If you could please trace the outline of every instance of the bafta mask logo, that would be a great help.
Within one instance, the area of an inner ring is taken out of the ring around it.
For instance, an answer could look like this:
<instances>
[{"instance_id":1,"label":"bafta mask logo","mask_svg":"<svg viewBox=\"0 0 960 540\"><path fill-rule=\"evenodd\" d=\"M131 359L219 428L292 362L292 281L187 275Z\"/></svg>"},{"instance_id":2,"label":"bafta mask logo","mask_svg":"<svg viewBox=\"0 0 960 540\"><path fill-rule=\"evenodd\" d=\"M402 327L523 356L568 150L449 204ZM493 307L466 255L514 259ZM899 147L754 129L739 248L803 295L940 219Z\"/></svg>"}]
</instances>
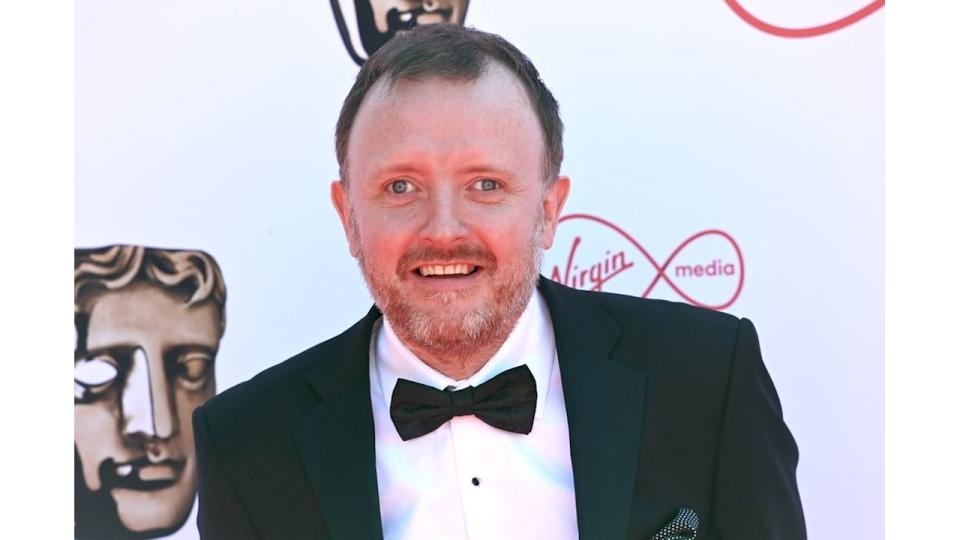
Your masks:
<instances>
[{"instance_id":1,"label":"bafta mask logo","mask_svg":"<svg viewBox=\"0 0 960 540\"><path fill-rule=\"evenodd\" d=\"M446 23L463 24L468 6L470 0L330 0L340 34L349 55L358 65L362 65L365 60L397 33L423 24Z\"/></svg>"},{"instance_id":2,"label":"bafta mask logo","mask_svg":"<svg viewBox=\"0 0 960 540\"><path fill-rule=\"evenodd\" d=\"M219 267L210 255L200 251L159 249L116 244L104 248L75 250L75 322L77 337L75 352L75 535L77 539L151 538L171 534L182 527L190 512L198 489L191 417L193 410L215 395L214 361L225 326L225 288Z\"/></svg>"}]
</instances>

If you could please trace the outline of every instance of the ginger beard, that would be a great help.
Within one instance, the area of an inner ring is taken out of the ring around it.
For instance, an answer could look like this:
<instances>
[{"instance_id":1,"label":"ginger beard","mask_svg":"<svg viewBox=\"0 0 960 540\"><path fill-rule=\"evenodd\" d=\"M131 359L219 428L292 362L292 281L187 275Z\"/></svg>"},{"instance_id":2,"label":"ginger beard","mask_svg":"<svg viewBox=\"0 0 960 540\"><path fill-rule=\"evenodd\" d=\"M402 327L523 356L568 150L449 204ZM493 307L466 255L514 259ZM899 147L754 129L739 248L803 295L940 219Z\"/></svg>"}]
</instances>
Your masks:
<instances>
[{"instance_id":1,"label":"ginger beard","mask_svg":"<svg viewBox=\"0 0 960 540\"><path fill-rule=\"evenodd\" d=\"M498 261L490 251L480 246L462 245L449 250L426 247L412 248L400 258L396 269L384 272L369 265L362 248L363 243L358 241L357 259L364 278L377 306L388 320L397 336L410 348L426 350L452 367L460 367L469 355L491 348L498 348L510 334L527 305L538 280L542 259L543 213L542 205L527 250L510 261ZM485 273L487 296L480 305L465 312L453 314L449 312L465 295L460 291L434 291L418 298L431 306L426 310L413 303L403 281L411 279L411 271L425 261L453 261L465 259L480 262ZM356 222L351 215L350 224L355 239L361 238Z\"/></svg>"}]
</instances>

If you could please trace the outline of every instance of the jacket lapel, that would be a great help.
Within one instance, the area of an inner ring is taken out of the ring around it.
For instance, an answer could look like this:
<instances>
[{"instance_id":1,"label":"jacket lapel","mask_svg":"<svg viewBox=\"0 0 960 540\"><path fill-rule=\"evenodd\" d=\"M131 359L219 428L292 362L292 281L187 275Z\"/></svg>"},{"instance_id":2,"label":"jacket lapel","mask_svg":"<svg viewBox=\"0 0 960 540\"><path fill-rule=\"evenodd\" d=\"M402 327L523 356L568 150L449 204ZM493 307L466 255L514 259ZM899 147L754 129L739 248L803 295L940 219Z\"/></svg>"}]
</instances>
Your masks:
<instances>
[{"instance_id":1,"label":"jacket lapel","mask_svg":"<svg viewBox=\"0 0 960 540\"><path fill-rule=\"evenodd\" d=\"M369 383L369 350L372 326L381 314L373 308L365 318L329 344L333 349L324 351L308 375L309 382L319 396L319 402L304 415L295 427L294 434L305 468L331 536L335 539L381 539L382 535L376 471L375 438Z\"/></svg>"},{"instance_id":2,"label":"jacket lapel","mask_svg":"<svg viewBox=\"0 0 960 540\"><path fill-rule=\"evenodd\" d=\"M553 322L567 414L575 488L578 526L581 538L625 538L632 505L639 453L646 381L646 376L636 369L612 359L611 354L621 332L620 327L594 298L582 293L572 291L541 276L540 289L548 305Z\"/></svg>"}]
</instances>

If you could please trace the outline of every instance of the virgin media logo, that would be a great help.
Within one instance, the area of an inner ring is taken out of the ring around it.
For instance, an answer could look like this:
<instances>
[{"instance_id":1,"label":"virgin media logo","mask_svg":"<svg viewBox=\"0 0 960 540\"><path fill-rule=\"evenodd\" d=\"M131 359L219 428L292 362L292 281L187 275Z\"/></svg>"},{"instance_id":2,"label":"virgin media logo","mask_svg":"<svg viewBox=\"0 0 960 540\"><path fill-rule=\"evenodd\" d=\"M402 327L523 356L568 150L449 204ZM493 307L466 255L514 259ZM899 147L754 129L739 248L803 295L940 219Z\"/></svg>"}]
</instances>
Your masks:
<instances>
[{"instance_id":1,"label":"virgin media logo","mask_svg":"<svg viewBox=\"0 0 960 540\"><path fill-rule=\"evenodd\" d=\"M668 299L680 299L694 305L719 310L726 309L736 301L742 291L744 282L744 259L741 249L733 237L726 232L714 229L700 231L684 239L660 262L628 232L603 218L586 214L572 214L562 217L553 248L547 252L546 268L550 279L574 288L599 291L604 290L644 297L655 296Z\"/></svg>"}]
</instances>

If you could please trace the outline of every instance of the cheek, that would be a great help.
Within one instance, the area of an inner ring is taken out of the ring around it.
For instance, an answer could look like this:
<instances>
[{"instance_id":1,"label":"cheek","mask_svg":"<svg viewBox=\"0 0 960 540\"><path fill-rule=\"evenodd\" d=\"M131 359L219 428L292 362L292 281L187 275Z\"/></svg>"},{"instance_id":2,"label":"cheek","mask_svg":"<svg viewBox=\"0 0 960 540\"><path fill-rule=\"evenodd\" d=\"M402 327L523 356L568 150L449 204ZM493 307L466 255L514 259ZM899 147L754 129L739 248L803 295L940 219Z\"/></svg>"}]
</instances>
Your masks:
<instances>
[{"instance_id":1,"label":"cheek","mask_svg":"<svg viewBox=\"0 0 960 540\"><path fill-rule=\"evenodd\" d=\"M366 260L375 260L387 262L398 259L402 253L416 240L418 228L415 216L408 212L397 212L372 217L361 224L358 231L360 247Z\"/></svg>"},{"instance_id":2,"label":"cheek","mask_svg":"<svg viewBox=\"0 0 960 540\"><path fill-rule=\"evenodd\" d=\"M476 229L486 243L494 249L508 253L526 253L529 249L531 240L536 233L537 223L534 219L536 215L536 208L528 208L521 211L491 213L485 216Z\"/></svg>"},{"instance_id":3,"label":"cheek","mask_svg":"<svg viewBox=\"0 0 960 540\"><path fill-rule=\"evenodd\" d=\"M112 457L119 460L123 458L123 447L119 432L118 411L113 401L108 399L89 404L75 405L75 445L78 452L83 470L83 476L88 488L95 491L101 487L98 472L99 465L105 460Z\"/></svg>"},{"instance_id":4,"label":"cheek","mask_svg":"<svg viewBox=\"0 0 960 540\"><path fill-rule=\"evenodd\" d=\"M514 230L514 234L507 235L492 239L489 243L490 247L494 252L498 260L504 264L509 264L514 262L518 262L529 256L530 250L530 238L529 234L524 234L517 230Z\"/></svg>"},{"instance_id":5,"label":"cheek","mask_svg":"<svg viewBox=\"0 0 960 540\"><path fill-rule=\"evenodd\" d=\"M180 442L184 446L183 450L188 451L192 456L193 450L193 440L192 415L195 409L213 397L215 393L214 386L211 381L207 388L197 391L191 391L184 389L177 389L175 393L176 407L179 424L181 432Z\"/></svg>"}]
</instances>

